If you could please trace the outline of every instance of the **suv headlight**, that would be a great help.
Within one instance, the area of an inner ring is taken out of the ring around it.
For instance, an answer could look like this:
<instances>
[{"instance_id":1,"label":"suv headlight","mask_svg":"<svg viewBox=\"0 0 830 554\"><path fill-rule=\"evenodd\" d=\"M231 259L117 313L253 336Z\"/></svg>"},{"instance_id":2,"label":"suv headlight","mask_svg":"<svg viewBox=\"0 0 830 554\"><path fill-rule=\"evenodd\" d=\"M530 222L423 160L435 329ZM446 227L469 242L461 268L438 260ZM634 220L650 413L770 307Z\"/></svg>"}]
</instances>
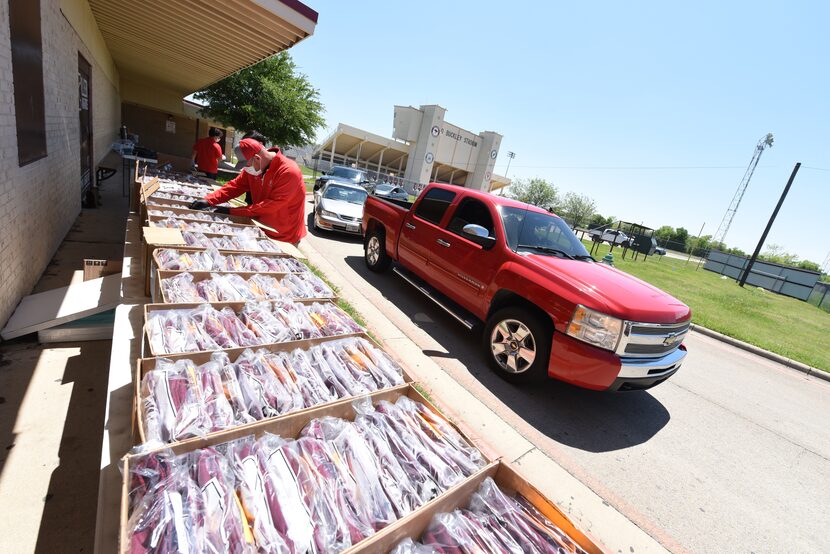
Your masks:
<instances>
[{"instance_id":1,"label":"suv headlight","mask_svg":"<svg viewBox=\"0 0 830 554\"><path fill-rule=\"evenodd\" d=\"M616 349L622 330L622 320L587 308L581 305L577 305L566 331L569 336L601 348L612 351Z\"/></svg>"}]
</instances>

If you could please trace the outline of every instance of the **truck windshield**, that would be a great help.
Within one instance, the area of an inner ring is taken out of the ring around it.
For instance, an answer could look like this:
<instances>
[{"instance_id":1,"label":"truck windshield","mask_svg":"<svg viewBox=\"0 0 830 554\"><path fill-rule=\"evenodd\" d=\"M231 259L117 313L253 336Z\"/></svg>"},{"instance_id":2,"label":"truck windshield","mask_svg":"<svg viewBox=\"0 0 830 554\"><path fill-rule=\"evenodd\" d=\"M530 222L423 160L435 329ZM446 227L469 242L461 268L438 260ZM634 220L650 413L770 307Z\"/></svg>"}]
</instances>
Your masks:
<instances>
[{"instance_id":1,"label":"truck windshield","mask_svg":"<svg viewBox=\"0 0 830 554\"><path fill-rule=\"evenodd\" d=\"M538 253L560 253L565 257L577 259L592 259L583 244L573 233L564 221L558 217L521 208L503 206L499 209L509 247L514 251L532 251Z\"/></svg>"}]
</instances>

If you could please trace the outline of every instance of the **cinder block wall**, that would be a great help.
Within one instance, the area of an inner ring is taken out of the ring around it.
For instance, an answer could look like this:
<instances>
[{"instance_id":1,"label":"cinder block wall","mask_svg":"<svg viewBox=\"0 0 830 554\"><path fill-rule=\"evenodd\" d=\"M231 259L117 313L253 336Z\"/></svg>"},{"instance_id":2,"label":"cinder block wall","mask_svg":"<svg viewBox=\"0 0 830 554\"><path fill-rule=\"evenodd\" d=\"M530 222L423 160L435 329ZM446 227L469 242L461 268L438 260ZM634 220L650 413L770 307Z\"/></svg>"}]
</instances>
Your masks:
<instances>
[{"instance_id":1,"label":"cinder block wall","mask_svg":"<svg viewBox=\"0 0 830 554\"><path fill-rule=\"evenodd\" d=\"M0 2L0 77L0 328L4 325L21 298L30 292L81 210L79 125L78 106L78 54L83 55L92 66L92 96L94 148L93 161L96 165L108 153L111 143L116 139L120 120L120 100L117 85L108 80L81 37L60 12L60 0L41 0L41 20L47 156L23 167L18 166L10 42L8 2Z\"/></svg>"}]
</instances>

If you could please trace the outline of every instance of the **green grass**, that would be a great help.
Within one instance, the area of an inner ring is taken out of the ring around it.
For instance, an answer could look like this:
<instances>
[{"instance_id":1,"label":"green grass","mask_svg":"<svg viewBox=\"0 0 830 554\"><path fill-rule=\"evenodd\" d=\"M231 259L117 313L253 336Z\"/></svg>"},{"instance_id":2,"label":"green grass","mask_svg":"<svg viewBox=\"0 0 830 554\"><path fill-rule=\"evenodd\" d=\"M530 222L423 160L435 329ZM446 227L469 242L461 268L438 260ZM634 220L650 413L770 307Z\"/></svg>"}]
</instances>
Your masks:
<instances>
[{"instance_id":1,"label":"green grass","mask_svg":"<svg viewBox=\"0 0 830 554\"><path fill-rule=\"evenodd\" d=\"M742 288L733 280L700 268L693 262L661 256L653 256L633 262L630 251L626 260L621 259L622 249L614 248L614 266L652 284L681 300L692 309L694 323L825 371L830 371L830 350L827 337L830 337L830 314L808 303L750 286ZM611 248L603 243L593 255L600 260ZM586 247L590 252L591 243L585 241Z\"/></svg>"},{"instance_id":2,"label":"green grass","mask_svg":"<svg viewBox=\"0 0 830 554\"><path fill-rule=\"evenodd\" d=\"M338 297L336 305L340 308L356 321L362 328L367 328L366 322L362 315L349 302L342 298L339 287L333 284L322 271L315 265L307 260L303 262L308 266L312 273L324 281ZM367 329L367 333L376 343L380 344L380 340L370 331Z\"/></svg>"}]
</instances>

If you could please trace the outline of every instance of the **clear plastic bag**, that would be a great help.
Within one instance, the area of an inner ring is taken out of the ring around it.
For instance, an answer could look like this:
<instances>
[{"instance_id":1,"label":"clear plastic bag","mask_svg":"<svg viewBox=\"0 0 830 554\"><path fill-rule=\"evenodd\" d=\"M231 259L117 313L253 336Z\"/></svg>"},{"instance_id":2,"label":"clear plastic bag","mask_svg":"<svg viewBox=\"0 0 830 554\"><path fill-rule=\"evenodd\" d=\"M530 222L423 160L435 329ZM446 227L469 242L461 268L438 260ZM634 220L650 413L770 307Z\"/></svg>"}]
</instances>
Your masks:
<instances>
[{"instance_id":1,"label":"clear plastic bag","mask_svg":"<svg viewBox=\"0 0 830 554\"><path fill-rule=\"evenodd\" d=\"M165 299L170 303L182 303L201 302L202 300L193 282L193 276L189 273L181 273L172 277L161 280L161 288L164 294Z\"/></svg>"},{"instance_id":2,"label":"clear plastic bag","mask_svg":"<svg viewBox=\"0 0 830 554\"><path fill-rule=\"evenodd\" d=\"M340 480L356 503L356 511L361 521L372 528L372 532L377 531L394 522L398 517L381 483L381 472L379 463L370 446L365 442L352 423L338 418L326 417L314 420L301 432L302 436L315 438L322 441L339 474Z\"/></svg>"},{"instance_id":3,"label":"clear plastic bag","mask_svg":"<svg viewBox=\"0 0 830 554\"><path fill-rule=\"evenodd\" d=\"M311 348L310 352L315 364L317 367L326 366L348 393L346 396L355 396L368 393L377 389L377 385L368 373L357 374L352 372L343 364L334 351L333 348L326 344L322 344Z\"/></svg>"},{"instance_id":4,"label":"clear plastic bag","mask_svg":"<svg viewBox=\"0 0 830 554\"><path fill-rule=\"evenodd\" d=\"M324 336L311 320L307 311L307 307L302 304L282 301L284 302L273 302L273 314L278 318L288 327L293 335L293 340L300 340L314 338L318 338Z\"/></svg>"},{"instance_id":5,"label":"clear plastic bag","mask_svg":"<svg viewBox=\"0 0 830 554\"><path fill-rule=\"evenodd\" d=\"M222 274L212 273L211 280L221 301L243 301L258 300L257 296L252 292L247 283L243 278L236 274Z\"/></svg>"},{"instance_id":6,"label":"clear plastic bag","mask_svg":"<svg viewBox=\"0 0 830 554\"><path fill-rule=\"evenodd\" d=\"M232 467L240 500L244 509L256 543L260 551L279 553L290 553L291 551L283 536L276 529L266 489L267 468L257 454L253 437L245 437L227 445L227 450L231 458Z\"/></svg>"},{"instance_id":7,"label":"clear plastic bag","mask_svg":"<svg viewBox=\"0 0 830 554\"><path fill-rule=\"evenodd\" d=\"M249 526L240 500L234 488L234 479L228 460L212 447L192 452L188 455L192 478L200 493L200 508L197 530L202 546L201 552L216 554L224 553L243 554L256 552L253 534Z\"/></svg>"},{"instance_id":8,"label":"clear plastic bag","mask_svg":"<svg viewBox=\"0 0 830 554\"><path fill-rule=\"evenodd\" d=\"M240 424L250 423L257 420L247 411L247 404L238 379L235 367L231 363L226 353L222 352L217 352L212 355L211 360L216 366L221 378L224 393L232 410L235 423Z\"/></svg>"},{"instance_id":9,"label":"clear plastic bag","mask_svg":"<svg viewBox=\"0 0 830 554\"><path fill-rule=\"evenodd\" d=\"M217 310L208 304L203 304L198 307L190 311L190 318L193 322L195 327L205 339L205 346L212 342L215 346L211 348L202 348L202 350L210 350L239 347L244 345L239 344L231 334L224 327L222 318Z\"/></svg>"},{"instance_id":10,"label":"clear plastic bag","mask_svg":"<svg viewBox=\"0 0 830 554\"><path fill-rule=\"evenodd\" d=\"M220 347L207 335L203 334L199 327L195 325L191 317L191 310L169 310L167 311L154 312L149 316L146 326L148 340L154 355L179 353L218 349Z\"/></svg>"},{"instance_id":11,"label":"clear plastic bag","mask_svg":"<svg viewBox=\"0 0 830 554\"><path fill-rule=\"evenodd\" d=\"M245 324L257 337L260 344L277 343L295 340L295 334L285 321L275 317L268 302L248 302L240 313L240 317Z\"/></svg>"},{"instance_id":12,"label":"clear plastic bag","mask_svg":"<svg viewBox=\"0 0 830 554\"><path fill-rule=\"evenodd\" d=\"M233 364L240 387L244 401L245 411L256 420L276 416L281 413L279 408L289 402L290 400L276 381L276 377L268 371L264 371L253 351L249 349L243 352Z\"/></svg>"},{"instance_id":13,"label":"clear plastic bag","mask_svg":"<svg viewBox=\"0 0 830 554\"><path fill-rule=\"evenodd\" d=\"M256 335L231 308L226 307L219 311L218 317L223 327L233 341L240 346L253 346L261 343L260 339Z\"/></svg>"},{"instance_id":14,"label":"clear plastic bag","mask_svg":"<svg viewBox=\"0 0 830 554\"><path fill-rule=\"evenodd\" d=\"M518 501L520 497L515 499L508 496L502 491L491 478L487 478L472 497L470 503L470 510L479 513L493 516L503 523L504 528L518 544L531 545L538 552L559 554L563 553L584 554L584 550L575 543L562 531L536 510L530 503L523 499L524 506Z\"/></svg>"},{"instance_id":15,"label":"clear plastic bag","mask_svg":"<svg viewBox=\"0 0 830 554\"><path fill-rule=\"evenodd\" d=\"M426 437L429 444L434 445L434 451L447 461L460 468L465 476L469 476L484 466L485 462L479 451L468 443L448 422L421 403L414 401L402 395L395 403L395 408L400 410L398 417L408 423L418 436Z\"/></svg>"},{"instance_id":16,"label":"clear plastic bag","mask_svg":"<svg viewBox=\"0 0 830 554\"><path fill-rule=\"evenodd\" d=\"M319 330L322 336L331 336L363 332L363 330L350 316L337 307L330 303L316 303L304 307L308 314L310 319Z\"/></svg>"},{"instance_id":17,"label":"clear plastic bag","mask_svg":"<svg viewBox=\"0 0 830 554\"><path fill-rule=\"evenodd\" d=\"M129 551L134 553L151 552L198 552L201 546L195 530L195 521L199 513L198 501L199 491L183 466L172 466L170 473L160 480L146 493L133 511L128 521L129 535Z\"/></svg>"},{"instance_id":18,"label":"clear plastic bag","mask_svg":"<svg viewBox=\"0 0 830 554\"><path fill-rule=\"evenodd\" d=\"M337 399L340 396L334 388L327 385L326 377L322 375L315 369L307 352L297 349L290 354L290 359L286 359L287 364L291 367L297 376L297 383L302 393L304 399L308 407ZM283 352L279 356L288 358Z\"/></svg>"}]
</instances>

